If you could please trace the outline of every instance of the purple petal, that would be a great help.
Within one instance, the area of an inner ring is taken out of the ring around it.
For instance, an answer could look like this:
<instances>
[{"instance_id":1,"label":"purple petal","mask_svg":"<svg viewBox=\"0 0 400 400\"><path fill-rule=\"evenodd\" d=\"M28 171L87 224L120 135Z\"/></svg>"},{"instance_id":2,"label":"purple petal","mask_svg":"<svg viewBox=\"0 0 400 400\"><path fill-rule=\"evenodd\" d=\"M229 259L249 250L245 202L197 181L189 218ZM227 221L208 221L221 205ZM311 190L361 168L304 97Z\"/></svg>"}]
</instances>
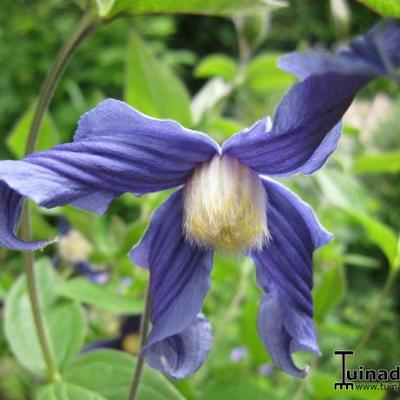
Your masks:
<instances>
[{"instance_id":1,"label":"purple petal","mask_svg":"<svg viewBox=\"0 0 400 400\"><path fill-rule=\"evenodd\" d=\"M342 49L335 54L324 52L310 51L301 53L295 52L284 56L279 62L279 66L284 70L293 74L302 79L314 74L321 74L329 72L334 72L346 75L351 75L356 77L363 76L372 79L380 75L385 75L393 73L396 68L400 66L400 24L393 20L389 20L378 23L368 32L353 39L346 48Z\"/></svg>"},{"instance_id":2,"label":"purple petal","mask_svg":"<svg viewBox=\"0 0 400 400\"><path fill-rule=\"evenodd\" d=\"M340 135L340 120L359 90L379 75L396 74L395 69L400 66L400 23L393 21L378 24L365 35L356 38L350 43L349 47L334 54L318 52L295 53L284 56L280 62L280 67L304 79L302 83L295 85L282 100L277 109L271 130L260 130L258 124L227 141L223 147L223 152L238 159L243 163L263 174L275 176L285 176L297 173L311 173L320 168L335 149Z\"/></svg>"},{"instance_id":3,"label":"purple petal","mask_svg":"<svg viewBox=\"0 0 400 400\"><path fill-rule=\"evenodd\" d=\"M210 346L211 339L206 335L207 340L203 340L201 333L195 333L196 329L209 330L203 318L195 320L202 308L204 298L210 288L210 273L212 265L212 252L198 248L187 241L182 228L183 218L183 209L182 188L172 194L169 199L158 208L153 214L150 225L139 244L130 253L131 260L136 264L150 270L151 321L152 327L145 349L150 364L173 377L179 379L192 374L203 363Z\"/></svg>"},{"instance_id":4,"label":"purple petal","mask_svg":"<svg viewBox=\"0 0 400 400\"><path fill-rule=\"evenodd\" d=\"M21 216L22 210L23 200L22 196L7 186L7 185L0 181L0 246L12 249L18 249L24 251L40 249L46 246L50 242L45 240L32 242L28 243L18 238L16 234Z\"/></svg>"},{"instance_id":5,"label":"purple petal","mask_svg":"<svg viewBox=\"0 0 400 400\"><path fill-rule=\"evenodd\" d=\"M179 333L169 337L152 345L147 345L144 351L146 362L154 368L170 376L175 379L182 379L193 374L204 362L211 348L212 340L212 331L211 326L207 319L202 314L198 314L194 321L185 329Z\"/></svg>"},{"instance_id":6,"label":"purple petal","mask_svg":"<svg viewBox=\"0 0 400 400\"><path fill-rule=\"evenodd\" d=\"M311 265L313 251L331 240L332 236L320 225L311 208L296 195L278 183L268 180L263 181L268 199L267 209L268 217L268 226L271 236L270 242L259 252L255 251L251 255L256 264L257 272L257 280L264 293L260 304L258 325L259 333L273 360L282 369L293 376L304 377L307 371L299 369L293 362L291 353L299 351L311 351L319 354L319 350L313 320L313 306L311 292L313 282Z\"/></svg>"},{"instance_id":7,"label":"purple petal","mask_svg":"<svg viewBox=\"0 0 400 400\"><path fill-rule=\"evenodd\" d=\"M340 120L346 110L351 103L352 97L337 83L343 84L343 76L334 73L312 76L294 86L284 97L277 108L271 130L262 120L249 129L239 133L224 143L222 152L237 159L244 164L262 174L273 176L285 176L297 173L304 173L309 174L320 168L337 146L341 131L341 125ZM347 82L348 88L360 87L361 82L348 77Z\"/></svg>"},{"instance_id":8,"label":"purple petal","mask_svg":"<svg viewBox=\"0 0 400 400\"><path fill-rule=\"evenodd\" d=\"M3 231L12 225L16 225L19 215L17 211L20 195L30 198L40 205L48 208L69 204L97 214L103 213L114 198L125 192L140 194L162 190L183 184L196 166L209 159L219 151L218 145L206 136L200 133L188 130L172 120L160 120L147 117L120 101L110 99L104 101L81 118L74 142L57 146L47 151L34 153L18 161L0 161L0 181L19 194L10 196L6 190L1 198L0 221L15 218L8 224L4 223L0 245L22 250L37 248L39 244L24 244L15 240L10 242L13 231Z\"/></svg>"},{"instance_id":9,"label":"purple petal","mask_svg":"<svg viewBox=\"0 0 400 400\"><path fill-rule=\"evenodd\" d=\"M351 74L364 75L371 79L377 75L378 71L370 65L367 61L356 58L351 62L346 58L337 56L337 55L323 51L316 51L311 50L304 52L294 52L287 54L280 58L278 65L281 69L290 73L303 80L312 75L327 72L334 72L346 74Z\"/></svg>"}]
</instances>

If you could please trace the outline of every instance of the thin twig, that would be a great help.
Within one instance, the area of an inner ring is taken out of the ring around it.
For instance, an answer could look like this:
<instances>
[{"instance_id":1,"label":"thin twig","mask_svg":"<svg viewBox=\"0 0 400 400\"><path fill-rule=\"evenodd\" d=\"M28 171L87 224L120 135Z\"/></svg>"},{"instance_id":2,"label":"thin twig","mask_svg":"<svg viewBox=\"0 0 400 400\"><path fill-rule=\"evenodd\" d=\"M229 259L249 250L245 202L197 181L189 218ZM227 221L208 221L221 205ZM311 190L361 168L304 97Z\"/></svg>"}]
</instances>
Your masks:
<instances>
[{"instance_id":1,"label":"thin twig","mask_svg":"<svg viewBox=\"0 0 400 400\"><path fill-rule=\"evenodd\" d=\"M54 382L59 381L61 377L54 360L54 356L45 328L43 318L41 311L34 271L34 259L33 252L28 251L23 253L24 265L28 290L31 306L34 323L37 336L43 355L46 366L49 379ZM29 215L29 210L26 204L25 207L25 211L21 225L21 229L22 237L26 240L30 240L31 237Z\"/></svg>"},{"instance_id":2,"label":"thin twig","mask_svg":"<svg viewBox=\"0 0 400 400\"><path fill-rule=\"evenodd\" d=\"M86 12L82 18L77 28L67 40L59 52L51 69L46 77L40 92L39 98L30 129L25 152L26 155L34 151L43 118L48 107L52 99L58 83L65 69L73 54L85 37L87 37L97 27L100 22L91 12ZM52 348L45 327L41 310L34 270L34 257L33 252L24 252L24 267L26 275L29 297L36 331L50 381L59 381L61 377L56 365ZM23 209L21 228L22 237L26 241L32 241L29 213L29 207L25 201Z\"/></svg>"},{"instance_id":3,"label":"thin twig","mask_svg":"<svg viewBox=\"0 0 400 400\"><path fill-rule=\"evenodd\" d=\"M376 307L371 318L370 323L365 334L355 350L355 355L360 354L361 350L367 345L380 321L383 306L386 299L389 294L394 282L397 275L397 269L393 269L388 275L381 293Z\"/></svg>"},{"instance_id":4,"label":"thin twig","mask_svg":"<svg viewBox=\"0 0 400 400\"><path fill-rule=\"evenodd\" d=\"M84 39L90 35L101 23L101 20L92 11L88 11L83 16L76 29L68 39L67 39L57 55L53 65L45 79L40 92L38 102L36 106L27 141L25 153L28 154L34 150L43 118L52 99L60 79L65 69L72 57L75 51L80 45Z\"/></svg>"},{"instance_id":5,"label":"thin twig","mask_svg":"<svg viewBox=\"0 0 400 400\"><path fill-rule=\"evenodd\" d=\"M144 365L144 361L143 348L146 343L150 322L151 299L150 292L150 285L148 286L146 296L145 307L141 322L140 333L140 349L130 389L128 397L128 400L136 400L139 393L140 383L143 372Z\"/></svg>"}]
</instances>

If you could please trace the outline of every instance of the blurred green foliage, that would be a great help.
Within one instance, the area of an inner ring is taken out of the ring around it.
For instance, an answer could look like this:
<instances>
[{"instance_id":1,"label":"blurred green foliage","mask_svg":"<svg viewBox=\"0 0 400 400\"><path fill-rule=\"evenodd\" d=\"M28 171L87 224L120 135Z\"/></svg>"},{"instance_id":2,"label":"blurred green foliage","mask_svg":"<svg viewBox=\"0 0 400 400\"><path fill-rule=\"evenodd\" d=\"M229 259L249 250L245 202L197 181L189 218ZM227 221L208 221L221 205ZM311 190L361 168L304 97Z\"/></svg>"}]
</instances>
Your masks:
<instances>
[{"instance_id":1,"label":"blurred green foliage","mask_svg":"<svg viewBox=\"0 0 400 400\"><path fill-rule=\"evenodd\" d=\"M349 112L340 147L324 169L312 177L299 176L285 182L313 206L324 225L335 234L335 241L317 252L314 262L315 284L315 316L322 352L321 358L298 354L297 363L311 365L311 374L302 382L264 364L271 362L256 332L256 317L260 292L255 283L254 270L248 261L235 258L217 257L212 277L213 287L204 309L214 325L214 347L206 364L193 378L179 382L171 382L149 368L145 373L142 399L312 399L349 398L372 399L395 398L396 393L360 391L349 396L333 391L333 383L339 377L339 361L332 356L335 349L354 349L362 342L378 307L380 322L357 358L357 362L376 368L390 368L399 363L399 286L396 278L389 296L381 296L388 275L399 269L400 174L400 93L396 85L382 79L365 89ZM159 15L118 19L100 29L82 45L66 71L42 127L39 150L70 140L80 115L104 97L121 98L149 115L174 118L188 126L209 132L220 142L261 117L272 114L278 101L294 82L294 78L276 68L276 61L282 53L312 46L329 48L369 28L379 17L355 1L347 1L351 22L340 21L340 13L331 12L335 1L292 0L289 7L262 13L250 33L243 28L248 21L240 14L234 20L208 17ZM64 216L94 246L89 260L99 268L106 267L112 276L105 286L97 286L81 277L75 277L72 265L63 259L56 273L49 260L60 257L55 245L44 251L36 269L46 324L57 362L65 373L65 381L39 389L37 377L44 378L44 369L28 306L20 255L0 248L0 298L7 301L1 322L4 327L0 336L0 398L7 400L88 399L125 399L134 359L131 355L106 351L75 357L82 344L117 336L122 315L141 312L147 273L131 265L126 255L144 231L151 211L166 198L166 192L138 198L128 195L119 198L104 217L97 217L70 207L44 211L34 206L32 213L34 237L54 237L60 217ZM4 3L0 9L0 119L1 157L20 157L23 153L30 119L41 83L60 45L76 25L81 12L78 6L61 0L17 1ZM241 360L231 360L231 350L243 346L248 350ZM372 108L378 94L384 94L390 107ZM359 123L366 117L356 107L362 103L373 125ZM98 1L106 14L112 2Z\"/></svg>"}]
</instances>

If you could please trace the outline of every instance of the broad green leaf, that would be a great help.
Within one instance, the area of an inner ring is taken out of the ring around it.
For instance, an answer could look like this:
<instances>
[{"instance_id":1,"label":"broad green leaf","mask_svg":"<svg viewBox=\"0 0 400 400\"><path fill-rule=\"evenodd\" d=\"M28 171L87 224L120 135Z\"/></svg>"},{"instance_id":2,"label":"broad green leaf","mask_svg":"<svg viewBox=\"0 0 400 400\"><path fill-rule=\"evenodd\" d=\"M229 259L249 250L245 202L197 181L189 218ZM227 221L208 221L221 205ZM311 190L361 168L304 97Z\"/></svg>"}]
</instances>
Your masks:
<instances>
[{"instance_id":1,"label":"broad green leaf","mask_svg":"<svg viewBox=\"0 0 400 400\"><path fill-rule=\"evenodd\" d=\"M206 78L215 77L217 76L223 78L228 81L234 80L238 67L236 61L232 58L223 54L214 54L203 58L197 66L195 70L195 77Z\"/></svg>"},{"instance_id":2,"label":"broad green leaf","mask_svg":"<svg viewBox=\"0 0 400 400\"><path fill-rule=\"evenodd\" d=\"M116 313L132 314L139 313L143 310L143 301L122 296L118 294L115 286L111 284L103 285L96 285L81 277L78 277L65 282L60 283L57 287L57 293L62 296L88 304L92 305L99 308L112 311Z\"/></svg>"},{"instance_id":3,"label":"broad green leaf","mask_svg":"<svg viewBox=\"0 0 400 400\"><path fill-rule=\"evenodd\" d=\"M239 376L237 377L223 377L219 379L214 378L211 382L208 382L203 385L201 399L230 400L245 400L243 399L255 400L276 399L265 390L257 386L255 381L246 376Z\"/></svg>"},{"instance_id":4,"label":"broad green leaf","mask_svg":"<svg viewBox=\"0 0 400 400\"><path fill-rule=\"evenodd\" d=\"M395 269L399 269L400 267L400 236L399 234L397 245L397 253L394 262L394 267Z\"/></svg>"},{"instance_id":5,"label":"broad green leaf","mask_svg":"<svg viewBox=\"0 0 400 400\"><path fill-rule=\"evenodd\" d=\"M400 2L397 0L358 0L363 3L377 12L385 16L392 17L400 17Z\"/></svg>"},{"instance_id":6,"label":"broad green leaf","mask_svg":"<svg viewBox=\"0 0 400 400\"><path fill-rule=\"evenodd\" d=\"M65 382L61 382L54 384L48 385L42 388L38 393L36 399L39 400L107 400L106 398L94 392L72 384Z\"/></svg>"},{"instance_id":7,"label":"broad green leaf","mask_svg":"<svg viewBox=\"0 0 400 400\"><path fill-rule=\"evenodd\" d=\"M339 263L323 271L323 273L318 282L317 282L313 291L313 295L315 307L315 317L317 321L322 321L327 312L337 305L344 295L345 291L345 280L342 265Z\"/></svg>"},{"instance_id":8,"label":"broad green leaf","mask_svg":"<svg viewBox=\"0 0 400 400\"><path fill-rule=\"evenodd\" d=\"M125 100L131 105L144 113L154 117L174 119L189 127L192 123L191 119L190 102L189 94L182 83L167 66L155 58L146 45L136 34L132 33L129 40L126 70L125 93Z\"/></svg>"},{"instance_id":9,"label":"broad green leaf","mask_svg":"<svg viewBox=\"0 0 400 400\"><path fill-rule=\"evenodd\" d=\"M14 155L18 158L23 158L25 151L25 147L29 133L30 125L32 121L36 103L34 103L22 116L16 123L6 140L7 146ZM38 150L45 150L59 143L60 140L59 133L53 120L49 114L47 113L43 119L38 138L38 142L36 148Z\"/></svg>"},{"instance_id":10,"label":"broad green leaf","mask_svg":"<svg viewBox=\"0 0 400 400\"><path fill-rule=\"evenodd\" d=\"M146 229L148 225L148 220L141 219L134 222L134 223L129 226L123 239L119 250L119 254L125 256L131 249L134 244L139 242Z\"/></svg>"},{"instance_id":11,"label":"broad green leaf","mask_svg":"<svg viewBox=\"0 0 400 400\"><path fill-rule=\"evenodd\" d=\"M127 13L133 15L160 13L178 13L208 15L219 15L226 16L238 14L253 14L264 10L268 7L283 7L287 2L280 0L188 0L101 0L97 1L101 15L109 18L122 13Z\"/></svg>"},{"instance_id":12,"label":"broad green leaf","mask_svg":"<svg viewBox=\"0 0 400 400\"><path fill-rule=\"evenodd\" d=\"M397 251L397 236L393 230L379 221L367 215L352 211L354 212L349 212L352 217L362 224L370 241L377 245L382 251L386 256L388 260L391 267L394 267Z\"/></svg>"},{"instance_id":13,"label":"broad green leaf","mask_svg":"<svg viewBox=\"0 0 400 400\"><path fill-rule=\"evenodd\" d=\"M321 172L316 176L325 194L330 202L334 205L342 209L359 222L364 228L369 239L381 249L386 256L391 266L393 267L396 255L397 247L397 235L388 227L373 217L369 216L367 205L368 197L362 188L355 179L344 174L340 174L335 171L328 171L326 170Z\"/></svg>"},{"instance_id":14,"label":"broad green leaf","mask_svg":"<svg viewBox=\"0 0 400 400\"><path fill-rule=\"evenodd\" d=\"M353 210L359 212L367 213L367 207L368 197L363 188L356 179L344 173L340 173L336 171L326 169L320 171L316 176L325 196L326 196L330 203L344 210Z\"/></svg>"},{"instance_id":15,"label":"broad green leaf","mask_svg":"<svg viewBox=\"0 0 400 400\"><path fill-rule=\"evenodd\" d=\"M72 365L68 369L63 376L66 381L99 394L105 398L111 400L126 400L136 361L132 356L118 351L106 350L102 350L89 353L82 356ZM163 375L149 368L145 367L145 369L141 383L139 396L139 400L184 400L180 394L168 381Z\"/></svg>"},{"instance_id":16,"label":"broad green leaf","mask_svg":"<svg viewBox=\"0 0 400 400\"><path fill-rule=\"evenodd\" d=\"M215 134L218 139L222 139L224 140L228 138L234 134L242 130L243 127L235 120L223 117L217 117L208 122L207 131L211 134Z\"/></svg>"},{"instance_id":17,"label":"broad green leaf","mask_svg":"<svg viewBox=\"0 0 400 400\"><path fill-rule=\"evenodd\" d=\"M323 189L324 193L330 202L337 207L345 211L363 226L369 239L379 247L386 256L392 267L396 256L397 242L397 235L388 227L374 218L369 216L367 205L368 197L362 188L354 178L344 174L340 174L335 171L330 171L326 170L320 172L317 176L318 181Z\"/></svg>"},{"instance_id":18,"label":"broad green leaf","mask_svg":"<svg viewBox=\"0 0 400 400\"><path fill-rule=\"evenodd\" d=\"M266 351L257 330L257 326L256 322L258 317L259 303L261 294L257 291L251 289L246 296L246 298L243 304L243 311L240 315L240 330L241 342L248 348L254 363L259 364L265 363L269 360L269 356Z\"/></svg>"},{"instance_id":19,"label":"broad green leaf","mask_svg":"<svg viewBox=\"0 0 400 400\"><path fill-rule=\"evenodd\" d=\"M339 382L340 366L340 357L335 356L337 368L337 374L333 376L318 371L313 373L310 378L311 383L312 399L320 400L337 399L343 398L344 399L352 399L379 400L385 398L385 391L378 389L359 389L346 392L347 391L340 392L334 390L334 383Z\"/></svg>"},{"instance_id":20,"label":"broad green leaf","mask_svg":"<svg viewBox=\"0 0 400 400\"><path fill-rule=\"evenodd\" d=\"M294 77L286 72L281 70L276 66L281 55L282 54L274 53L265 53L254 58L250 63L247 70L247 84L253 89L257 91L267 92L271 90L289 88L294 82Z\"/></svg>"},{"instance_id":21,"label":"broad green leaf","mask_svg":"<svg viewBox=\"0 0 400 400\"><path fill-rule=\"evenodd\" d=\"M74 302L57 297L55 290L58 279L49 259L44 258L35 263L35 274L37 282L37 287L46 330L49 338L51 347L56 363L60 367L66 365L82 346L86 329L85 319L82 311L78 305ZM10 291L6 299L5 314L5 334L12 351L19 362L30 371L39 375L46 375L46 368L36 334L26 283L25 277L20 277Z\"/></svg>"},{"instance_id":22,"label":"broad green leaf","mask_svg":"<svg viewBox=\"0 0 400 400\"><path fill-rule=\"evenodd\" d=\"M353 170L357 173L398 173L400 170L400 151L394 151L377 154L370 154L362 155L356 159L353 165Z\"/></svg>"}]
</instances>

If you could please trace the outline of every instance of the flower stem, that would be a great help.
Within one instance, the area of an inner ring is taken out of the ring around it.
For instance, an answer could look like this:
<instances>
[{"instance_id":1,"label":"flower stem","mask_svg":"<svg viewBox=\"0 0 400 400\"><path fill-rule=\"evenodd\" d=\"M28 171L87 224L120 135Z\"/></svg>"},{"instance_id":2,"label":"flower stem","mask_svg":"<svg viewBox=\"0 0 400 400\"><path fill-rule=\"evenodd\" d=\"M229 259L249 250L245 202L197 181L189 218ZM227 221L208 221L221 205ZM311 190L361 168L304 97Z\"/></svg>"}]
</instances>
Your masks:
<instances>
[{"instance_id":1,"label":"flower stem","mask_svg":"<svg viewBox=\"0 0 400 400\"><path fill-rule=\"evenodd\" d=\"M145 307L141 322L140 331L140 349L130 389L128 397L128 400L136 400L139 393L139 388L144 366L144 357L142 351L144 346L146 342L150 321L150 312L151 304L150 291L150 287L148 287L146 296Z\"/></svg>"},{"instance_id":2,"label":"flower stem","mask_svg":"<svg viewBox=\"0 0 400 400\"><path fill-rule=\"evenodd\" d=\"M376 307L371 318L370 323L367 329L365 334L355 350L356 355L360 354L361 350L367 345L373 334L376 328L379 323L383 306L386 299L389 294L394 282L396 277L397 277L397 273L398 269L396 268L390 271L385 282L385 284L382 290Z\"/></svg>"},{"instance_id":3,"label":"flower stem","mask_svg":"<svg viewBox=\"0 0 400 400\"><path fill-rule=\"evenodd\" d=\"M79 46L85 37L94 31L101 21L91 11L87 11L83 16L76 29L66 41L59 52L51 69L46 77L40 92L38 101L30 128L25 153L28 154L34 151L42 121L46 111L52 99L58 83L64 71L74 52ZM23 257L29 295L36 333L37 335L47 369L49 380L53 382L59 381L61 377L56 365L53 353L48 336L46 332L42 313L39 300L37 286L34 271L34 257L33 252L25 252ZM23 209L23 214L21 226L21 231L23 239L27 241L32 240L29 212L29 208L25 202Z\"/></svg>"},{"instance_id":4,"label":"flower stem","mask_svg":"<svg viewBox=\"0 0 400 400\"><path fill-rule=\"evenodd\" d=\"M60 79L73 54L85 38L91 34L101 23L101 19L89 9L88 11L84 13L76 29L68 39L67 39L57 55L52 67L47 75L40 91L39 98L31 125L25 151L26 155L30 153L34 150L43 118L46 111L52 99Z\"/></svg>"},{"instance_id":5,"label":"flower stem","mask_svg":"<svg viewBox=\"0 0 400 400\"><path fill-rule=\"evenodd\" d=\"M32 312L36 332L43 355L43 356L47 369L49 380L53 382L59 381L61 377L54 360L54 356L45 328L38 295L35 275L34 270L34 259L33 252L28 251L23 253L24 265L28 290ZM31 236L29 216L29 208L25 202L24 209L24 214L21 225L22 233L22 237L26 240L30 240Z\"/></svg>"}]
</instances>

